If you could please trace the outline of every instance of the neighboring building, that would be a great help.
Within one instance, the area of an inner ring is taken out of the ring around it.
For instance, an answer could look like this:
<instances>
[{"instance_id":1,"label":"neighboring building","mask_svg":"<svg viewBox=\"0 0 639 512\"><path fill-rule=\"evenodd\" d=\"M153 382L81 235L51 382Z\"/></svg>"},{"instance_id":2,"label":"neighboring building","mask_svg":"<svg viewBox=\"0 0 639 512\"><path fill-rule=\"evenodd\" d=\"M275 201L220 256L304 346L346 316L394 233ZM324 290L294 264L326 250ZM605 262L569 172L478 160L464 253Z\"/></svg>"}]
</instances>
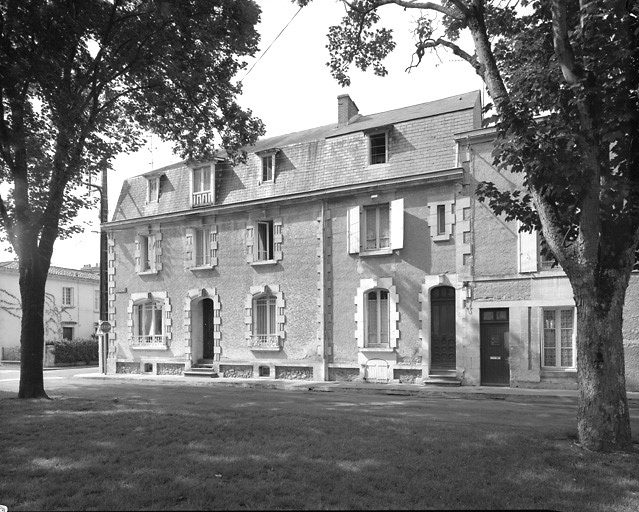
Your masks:
<instances>
[{"instance_id":1,"label":"neighboring building","mask_svg":"<svg viewBox=\"0 0 639 512\"><path fill-rule=\"evenodd\" d=\"M458 381L465 385L574 386L574 310L566 279L560 271L540 267L532 240L519 237L515 224L504 222L471 197L477 180L492 176L490 150L493 133L481 129L481 105L478 91L383 113L362 116L348 94L338 97L338 124L261 140L248 151L247 163L234 165L221 157L212 162L173 165L126 180L112 222L105 224L109 241L109 319L114 328L109 337L108 373L181 374L205 364L224 377L247 377L416 382Z\"/></svg>"},{"instance_id":2,"label":"neighboring building","mask_svg":"<svg viewBox=\"0 0 639 512\"><path fill-rule=\"evenodd\" d=\"M80 338L88 339L95 333L99 315L99 275L91 272L52 266L49 271L45 291L44 330L45 341ZM3 360L17 360L19 355L21 324L21 301L19 287L19 277L18 262L0 262L0 342Z\"/></svg>"}]
</instances>

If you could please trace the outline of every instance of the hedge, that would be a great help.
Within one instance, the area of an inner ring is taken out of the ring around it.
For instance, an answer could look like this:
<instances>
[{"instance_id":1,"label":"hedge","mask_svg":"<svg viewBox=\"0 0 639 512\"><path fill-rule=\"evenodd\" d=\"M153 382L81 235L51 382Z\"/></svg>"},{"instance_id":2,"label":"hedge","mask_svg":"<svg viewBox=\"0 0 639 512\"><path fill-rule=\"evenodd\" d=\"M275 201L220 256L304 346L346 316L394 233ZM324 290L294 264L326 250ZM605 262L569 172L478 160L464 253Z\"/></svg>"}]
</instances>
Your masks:
<instances>
[{"instance_id":1,"label":"hedge","mask_svg":"<svg viewBox=\"0 0 639 512\"><path fill-rule=\"evenodd\" d=\"M77 363L82 362L89 364L98 360L98 343L97 339L74 339L72 340L66 340L56 341L52 343L54 349L55 359L55 363Z\"/></svg>"}]
</instances>

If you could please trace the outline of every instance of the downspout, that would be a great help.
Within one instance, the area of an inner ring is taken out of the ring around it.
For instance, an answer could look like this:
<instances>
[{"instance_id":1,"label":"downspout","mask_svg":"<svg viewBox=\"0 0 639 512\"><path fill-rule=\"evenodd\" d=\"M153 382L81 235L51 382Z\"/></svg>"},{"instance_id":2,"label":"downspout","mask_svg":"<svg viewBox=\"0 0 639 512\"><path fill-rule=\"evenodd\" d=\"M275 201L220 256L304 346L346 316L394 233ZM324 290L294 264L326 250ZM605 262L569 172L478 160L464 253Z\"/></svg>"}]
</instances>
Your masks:
<instances>
[{"instance_id":1,"label":"downspout","mask_svg":"<svg viewBox=\"0 0 639 512\"><path fill-rule=\"evenodd\" d=\"M325 267L325 201L321 200L321 208L319 232L320 236L319 273L319 291L320 295L319 306L320 310L319 315L319 331L320 343L319 347L321 350L322 368L320 377L322 381L326 381L328 376L327 359L327 352L325 328L325 324L326 306L325 308L326 296Z\"/></svg>"}]
</instances>

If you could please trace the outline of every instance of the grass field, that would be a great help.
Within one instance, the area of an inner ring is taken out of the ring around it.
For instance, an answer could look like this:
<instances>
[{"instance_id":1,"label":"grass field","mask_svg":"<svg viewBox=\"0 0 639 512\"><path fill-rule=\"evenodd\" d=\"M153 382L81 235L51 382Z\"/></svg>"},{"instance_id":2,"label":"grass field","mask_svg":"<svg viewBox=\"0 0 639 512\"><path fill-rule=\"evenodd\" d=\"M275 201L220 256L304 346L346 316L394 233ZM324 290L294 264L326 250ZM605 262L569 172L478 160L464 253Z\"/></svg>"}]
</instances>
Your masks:
<instances>
[{"instance_id":1,"label":"grass field","mask_svg":"<svg viewBox=\"0 0 639 512\"><path fill-rule=\"evenodd\" d=\"M525 404L488 404L486 400L448 400L444 405L415 397L398 397L210 388L162 385L133 387L92 386L49 401L21 401L0 392L0 503L13 510L366 509L523 509L636 512L639 508L639 454L593 454L574 445L571 415L556 421L522 421L530 414L539 414ZM488 416L481 411L489 405L504 413Z\"/></svg>"}]
</instances>

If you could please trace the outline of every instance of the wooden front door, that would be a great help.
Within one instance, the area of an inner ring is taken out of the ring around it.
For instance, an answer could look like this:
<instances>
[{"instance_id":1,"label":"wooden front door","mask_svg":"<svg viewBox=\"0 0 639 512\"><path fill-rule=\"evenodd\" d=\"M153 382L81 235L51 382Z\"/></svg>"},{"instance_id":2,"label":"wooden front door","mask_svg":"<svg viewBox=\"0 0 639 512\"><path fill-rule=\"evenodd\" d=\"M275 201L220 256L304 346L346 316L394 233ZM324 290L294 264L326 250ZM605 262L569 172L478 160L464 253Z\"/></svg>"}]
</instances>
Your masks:
<instances>
[{"instance_id":1,"label":"wooden front door","mask_svg":"<svg viewBox=\"0 0 639 512\"><path fill-rule=\"evenodd\" d=\"M447 286L442 286L431 289L431 371L452 370L456 370L456 341L455 318L455 288Z\"/></svg>"},{"instance_id":2,"label":"wooden front door","mask_svg":"<svg viewBox=\"0 0 639 512\"><path fill-rule=\"evenodd\" d=\"M210 299L203 299L202 304L203 334L202 338L203 342L203 359L214 359L214 314L213 301Z\"/></svg>"},{"instance_id":3,"label":"wooden front door","mask_svg":"<svg viewBox=\"0 0 639 512\"><path fill-rule=\"evenodd\" d=\"M480 372L482 385L510 385L509 358L509 309L480 309Z\"/></svg>"}]
</instances>

